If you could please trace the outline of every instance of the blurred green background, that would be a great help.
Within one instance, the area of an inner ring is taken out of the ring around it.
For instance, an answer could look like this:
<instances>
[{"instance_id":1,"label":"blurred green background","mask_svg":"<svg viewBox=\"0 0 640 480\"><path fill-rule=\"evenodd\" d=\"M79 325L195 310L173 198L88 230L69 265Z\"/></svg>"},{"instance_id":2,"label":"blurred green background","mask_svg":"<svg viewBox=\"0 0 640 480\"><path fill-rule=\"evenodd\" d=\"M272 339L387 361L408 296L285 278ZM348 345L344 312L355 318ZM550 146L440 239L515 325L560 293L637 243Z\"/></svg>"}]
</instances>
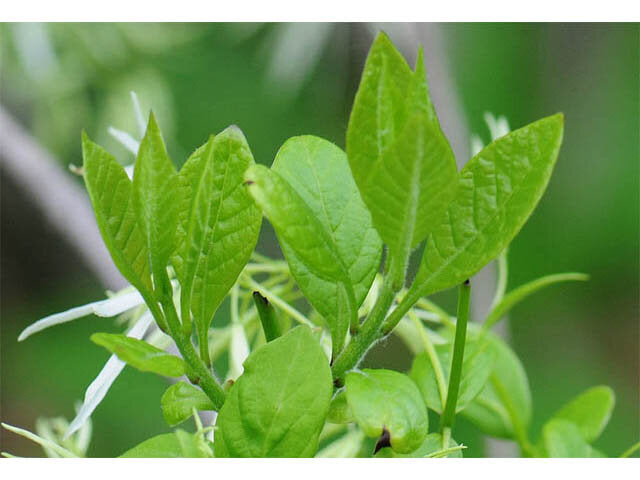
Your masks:
<instances>
[{"instance_id":1,"label":"blurred green background","mask_svg":"<svg viewBox=\"0 0 640 480\"><path fill-rule=\"evenodd\" d=\"M616 391L617 401L610 425L594 446L615 457L640 438L639 205L639 71L640 41L638 24L488 24L392 25L338 24L0 24L0 102L62 166L81 163L79 137L82 128L127 164L134 158L107 133L109 125L136 133L128 91L135 90L145 108L153 106L176 164L210 135L233 123L243 128L258 163L270 164L279 146L290 136L307 133L323 136L343 147L348 116L366 54L375 29L382 28L401 44L412 63L417 46L405 32L418 33L417 39L438 39L436 50L451 81L445 87L461 109L465 132L476 132L488 141L483 112L506 115L513 129L560 110L566 115L565 138L559 161L545 197L510 248L510 288L548 273L577 270L592 275L588 284L566 284L544 290L514 309L508 322L511 342L527 369L534 399L534 440L544 420L569 399L591 385L608 384ZM45 331L18 345L16 337L25 326L46 315L104 297L104 287L2 166L0 419L32 430L37 416L73 416L73 407L109 356L87 340L91 332L117 329L111 320L91 317ZM160 414L159 397L167 386L163 379L126 368L93 416L94 435L89 456L114 456L153 434L168 430ZM480 435L461 419L457 425L456 439L470 446L465 455L480 456L490 452ZM1 430L0 449L25 456L42 456L39 446ZM392 344L386 352L374 350L368 362L407 367L406 352ZM278 255L269 226L263 229L259 251ZM443 78L440 71L428 71L428 78Z\"/></svg>"}]
</instances>

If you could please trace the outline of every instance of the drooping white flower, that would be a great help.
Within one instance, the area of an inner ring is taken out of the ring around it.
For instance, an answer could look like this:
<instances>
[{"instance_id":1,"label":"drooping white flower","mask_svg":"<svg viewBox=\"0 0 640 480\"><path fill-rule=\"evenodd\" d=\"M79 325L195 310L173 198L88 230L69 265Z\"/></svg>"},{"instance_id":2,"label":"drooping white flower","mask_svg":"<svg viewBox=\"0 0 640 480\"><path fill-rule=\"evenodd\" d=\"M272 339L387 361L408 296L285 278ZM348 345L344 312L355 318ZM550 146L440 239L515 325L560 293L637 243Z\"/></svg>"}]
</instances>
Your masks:
<instances>
[{"instance_id":1,"label":"drooping white flower","mask_svg":"<svg viewBox=\"0 0 640 480\"><path fill-rule=\"evenodd\" d=\"M107 299L72 308L66 311L58 313L45 317L29 326L19 334L18 341L22 341L34 334L52 326L69 322L73 320L93 314L102 317L112 317L131 309L144 303L144 301L139 293L131 287L124 290L112 297Z\"/></svg>"},{"instance_id":2,"label":"drooping white flower","mask_svg":"<svg viewBox=\"0 0 640 480\"><path fill-rule=\"evenodd\" d=\"M101 371L87 389L84 397L84 401L76 416L69 426L63 438L67 438L83 426L95 409L104 398L110 387L121 372L126 364L114 354L109 359ZM153 321L151 313L147 310L140 318L134 326L127 332L127 336L138 339L142 338Z\"/></svg>"}]
</instances>

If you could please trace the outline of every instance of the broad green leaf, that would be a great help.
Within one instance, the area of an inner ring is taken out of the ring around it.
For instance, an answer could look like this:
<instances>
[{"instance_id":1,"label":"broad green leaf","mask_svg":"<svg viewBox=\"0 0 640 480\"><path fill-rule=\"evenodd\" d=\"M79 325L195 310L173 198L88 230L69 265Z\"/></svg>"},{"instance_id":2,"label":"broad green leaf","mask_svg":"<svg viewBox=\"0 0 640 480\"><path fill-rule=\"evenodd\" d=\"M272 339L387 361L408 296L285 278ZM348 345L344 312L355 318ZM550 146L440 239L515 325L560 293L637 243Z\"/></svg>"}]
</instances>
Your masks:
<instances>
[{"instance_id":1,"label":"broad green leaf","mask_svg":"<svg viewBox=\"0 0 640 480\"><path fill-rule=\"evenodd\" d=\"M347 402L346 390L342 390L337 393L331 401L329 411L327 417L327 422L335 424L344 424L353 422L354 418Z\"/></svg>"},{"instance_id":2,"label":"broad green leaf","mask_svg":"<svg viewBox=\"0 0 640 480\"><path fill-rule=\"evenodd\" d=\"M122 458L208 458L213 457L213 453L208 445L200 438L196 434L192 434L179 429L172 433L158 435L142 442L120 456Z\"/></svg>"},{"instance_id":3,"label":"broad green leaf","mask_svg":"<svg viewBox=\"0 0 640 480\"><path fill-rule=\"evenodd\" d=\"M132 197L132 184L123 168L114 157L92 141L83 132L82 139L83 165L85 182L93 207L98 225L103 239L116 266L125 278L147 299L152 299L152 287L148 252L142 230L137 222Z\"/></svg>"},{"instance_id":4,"label":"broad green leaf","mask_svg":"<svg viewBox=\"0 0 640 480\"><path fill-rule=\"evenodd\" d=\"M363 441L366 439L364 433L358 428L350 428L346 433L323 448L315 454L315 458L352 458L357 457L363 447Z\"/></svg>"},{"instance_id":5,"label":"broad green leaf","mask_svg":"<svg viewBox=\"0 0 640 480\"><path fill-rule=\"evenodd\" d=\"M341 257L335 242L328 231L305 201L287 181L280 174L261 165L255 165L247 170L245 178L249 191L266 216L274 227L283 251L302 290L310 294L309 300L320 314L324 316L330 328L334 355L341 350L349 325L355 322L357 314L357 308L348 268Z\"/></svg>"},{"instance_id":6,"label":"broad green leaf","mask_svg":"<svg viewBox=\"0 0 640 480\"><path fill-rule=\"evenodd\" d=\"M211 401L203 391L196 387L185 382L181 381L167 388L161 399L161 405L163 416L169 426L175 426L186 420L192 416L194 407L197 411L206 410L215 410Z\"/></svg>"},{"instance_id":7,"label":"broad green leaf","mask_svg":"<svg viewBox=\"0 0 640 480\"><path fill-rule=\"evenodd\" d=\"M277 153L272 169L285 179L304 201L329 234L338 254L347 268L357 307L362 304L378 271L382 254L382 243L371 223L371 217L362 200L351 174L346 155L342 150L330 142L315 136L301 136L288 139Z\"/></svg>"},{"instance_id":8,"label":"broad green leaf","mask_svg":"<svg viewBox=\"0 0 640 480\"><path fill-rule=\"evenodd\" d=\"M530 421L532 412L532 403L529 385L525 370L517 356L506 343L493 334L487 333L484 338L488 341L488 349L492 351L495 359L489 380L482 391L465 409L462 414L477 426L480 430L489 435L504 438L515 438L517 429L526 431ZM478 332L477 327L469 330L469 335L473 338L477 338Z\"/></svg>"},{"instance_id":9,"label":"broad green leaf","mask_svg":"<svg viewBox=\"0 0 640 480\"><path fill-rule=\"evenodd\" d=\"M563 134L563 118L562 113L540 120L497 139L470 160L461 171L458 190L455 197L428 238L420 267L412 288L413 292L423 296L454 286L471 277L501 252L508 245L524 224L535 208L547 185L558 156Z\"/></svg>"},{"instance_id":10,"label":"broad green leaf","mask_svg":"<svg viewBox=\"0 0 640 480\"><path fill-rule=\"evenodd\" d=\"M419 448L428 432L428 415L419 390L411 379L405 375L395 371L380 369L375 370L366 369L361 371L353 371L348 373L345 380L346 392L348 405L357 423L368 437L380 437L385 429L389 432L391 448L400 453L409 453Z\"/></svg>"},{"instance_id":11,"label":"broad green leaf","mask_svg":"<svg viewBox=\"0 0 640 480\"><path fill-rule=\"evenodd\" d=\"M242 185L244 172L254 161L245 137L237 127L231 126L207 142L193 153L182 168L178 176L178 196L181 207L177 229L177 247L172 258L172 262L181 285L181 307L183 318L193 314L200 337L206 334L215 312L246 264L256 244L261 224L261 213Z\"/></svg>"},{"instance_id":12,"label":"broad green leaf","mask_svg":"<svg viewBox=\"0 0 640 480\"><path fill-rule=\"evenodd\" d=\"M170 287L163 282L166 276L166 268L171 254L174 248L174 239L177 221L177 205L176 198L177 188L175 167L168 155L159 129L153 113L151 113L145 135L141 141L134 169L133 184L133 202L139 224L144 237L154 280L154 286L160 295L164 295L164 289Z\"/></svg>"},{"instance_id":13,"label":"broad green leaf","mask_svg":"<svg viewBox=\"0 0 640 480\"><path fill-rule=\"evenodd\" d=\"M325 354L309 328L303 325L290 330L284 335L254 350L244 363L244 372L233 385L219 414L216 427L214 447L217 457L311 457L316 453L319 436L327 416L333 388L331 373Z\"/></svg>"},{"instance_id":14,"label":"broad green leaf","mask_svg":"<svg viewBox=\"0 0 640 480\"><path fill-rule=\"evenodd\" d=\"M185 362L179 357L169 354L162 350L143 341L121 334L95 333L90 337L93 342L105 348L116 355L123 361L139 370L156 373L160 375L171 377L179 377L185 374L186 370Z\"/></svg>"},{"instance_id":15,"label":"broad green leaf","mask_svg":"<svg viewBox=\"0 0 640 480\"><path fill-rule=\"evenodd\" d=\"M563 273L545 276L527 283L518 287L507 294L502 299L493 309L488 316L483 327L486 331L491 328L514 306L532 294L545 287L556 283L568 281L587 281L589 276L581 273Z\"/></svg>"},{"instance_id":16,"label":"broad green leaf","mask_svg":"<svg viewBox=\"0 0 640 480\"><path fill-rule=\"evenodd\" d=\"M606 426L608 422L615 404L615 396L613 390L607 386L596 386L587 390L572 400L553 415L552 420L560 419L569 421L575 424L587 443L591 443L598 438Z\"/></svg>"},{"instance_id":17,"label":"broad green leaf","mask_svg":"<svg viewBox=\"0 0 640 480\"><path fill-rule=\"evenodd\" d=\"M430 433L425 438L421 446L416 450L408 454L403 454L395 452L392 448L387 447L381 449L376 453L375 457L380 458L414 458L435 457L462 458L462 450L455 440L450 438L446 449L444 447L444 442L440 433ZM451 449L451 451L446 450Z\"/></svg>"},{"instance_id":18,"label":"broad green leaf","mask_svg":"<svg viewBox=\"0 0 640 480\"><path fill-rule=\"evenodd\" d=\"M568 420L558 419L553 419L545 424L542 433L543 450L548 457L555 458L578 458L601 457L602 453L592 448L585 440L582 434L576 425Z\"/></svg>"},{"instance_id":19,"label":"broad green leaf","mask_svg":"<svg viewBox=\"0 0 640 480\"><path fill-rule=\"evenodd\" d=\"M468 405L484 388L492 371L495 355L486 343L468 338L466 343L460 384L456 407L457 412L464 410ZM425 351L414 358L410 375L419 388L426 404L429 408L441 414L443 412L442 397L431 360ZM449 384L453 344L448 343L433 346L443 374L445 385Z\"/></svg>"},{"instance_id":20,"label":"broad green leaf","mask_svg":"<svg viewBox=\"0 0 640 480\"><path fill-rule=\"evenodd\" d=\"M410 253L427 235L454 195L457 182L457 171L453 153L439 126L429 98L423 59L420 50L416 71L412 72L399 52L393 46L386 35L382 33L375 40L366 63L351 115L347 135L347 150L350 166L364 202L371 212L374 225L395 259L403 266Z\"/></svg>"}]
</instances>

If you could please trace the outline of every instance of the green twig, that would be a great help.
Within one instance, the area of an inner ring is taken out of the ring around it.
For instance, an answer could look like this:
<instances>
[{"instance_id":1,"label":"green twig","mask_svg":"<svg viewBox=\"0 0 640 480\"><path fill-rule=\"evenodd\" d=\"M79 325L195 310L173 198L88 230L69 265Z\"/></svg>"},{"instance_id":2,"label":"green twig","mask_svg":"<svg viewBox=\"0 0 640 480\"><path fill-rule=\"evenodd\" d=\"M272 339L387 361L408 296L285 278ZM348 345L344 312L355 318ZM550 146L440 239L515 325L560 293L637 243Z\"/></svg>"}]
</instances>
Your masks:
<instances>
[{"instance_id":1,"label":"green twig","mask_svg":"<svg viewBox=\"0 0 640 480\"><path fill-rule=\"evenodd\" d=\"M353 336L350 342L335 360L332 366L332 372L334 380L334 384L338 387L342 386L344 382L344 376L346 372L355 367L375 341L380 338L380 328L384 320L389 308L393 302L396 294L403 286L397 282L400 275L399 271L403 272L403 268L392 261L389 270L385 276L379 295L371 311L367 317L357 335Z\"/></svg>"},{"instance_id":2,"label":"green twig","mask_svg":"<svg viewBox=\"0 0 640 480\"><path fill-rule=\"evenodd\" d=\"M466 338L467 326L469 315L470 291L470 283L467 279L459 288L457 318L452 361L446 402L443 413L441 423L442 432L447 428L452 428L455 420L456 407L462 371Z\"/></svg>"}]
</instances>

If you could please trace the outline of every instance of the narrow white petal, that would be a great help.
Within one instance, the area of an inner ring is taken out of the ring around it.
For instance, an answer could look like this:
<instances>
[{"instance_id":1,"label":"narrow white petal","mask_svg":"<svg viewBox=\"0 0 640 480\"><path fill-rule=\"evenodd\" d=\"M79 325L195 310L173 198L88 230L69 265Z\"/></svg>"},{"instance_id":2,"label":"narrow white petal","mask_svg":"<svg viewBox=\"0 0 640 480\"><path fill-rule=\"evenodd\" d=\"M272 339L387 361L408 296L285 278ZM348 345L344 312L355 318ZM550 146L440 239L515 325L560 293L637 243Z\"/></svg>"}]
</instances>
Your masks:
<instances>
[{"instance_id":1,"label":"narrow white petal","mask_svg":"<svg viewBox=\"0 0 640 480\"><path fill-rule=\"evenodd\" d=\"M484 145L481 139L478 135L474 134L472 136L471 134L470 145L470 152L472 157L480 153L484 147Z\"/></svg>"},{"instance_id":2,"label":"narrow white petal","mask_svg":"<svg viewBox=\"0 0 640 480\"><path fill-rule=\"evenodd\" d=\"M131 181L133 178L133 176L135 164L132 164L124 167L125 172Z\"/></svg>"},{"instance_id":3,"label":"narrow white petal","mask_svg":"<svg viewBox=\"0 0 640 480\"><path fill-rule=\"evenodd\" d=\"M140 137L144 137L146 130L146 123L137 95L134 91L130 92L132 102L134 109L137 124L139 129L139 133Z\"/></svg>"},{"instance_id":4,"label":"narrow white petal","mask_svg":"<svg viewBox=\"0 0 640 480\"><path fill-rule=\"evenodd\" d=\"M235 380L243 373L243 363L249 354L249 345L242 325L238 323L231 326L231 340L229 356L230 356L229 373L229 377Z\"/></svg>"},{"instance_id":5,"label":"narrow white petal","mask_svg":"<svg viewBox=\"0 0 640 480\"><path fill-rule=\"evenodd\" d=\"M108 129L109 134L113 137L124 146L124 147L136 156L139 148L139 142L136 140L128 133L110 126Z\"/></svg>"},{"instance_id":6,"label":"narrow white petal","mask_svg":"<svg viewBox=\"0 0 640 480\"><path fill-rule=\"evenodd\" d=\"M38 321L32 324L22 331L18 338L18 341L23 341L31 335L42 330L54 325L65 323L91 314L94 310L95 305L101 303L101 301L77 307L45 317Z\"/></svg>"},{"instance_id":7,"label":"narrow white petal","mask_svg":"<svg viewBox=\"0 0 640 480\"><path fill-rule=\"evenodd\" d=\"M99 303L94 306L94 313L99 316L104 317L112 317L144 303L142 296L136 291L129 293L115 296Z\"/></svg>"},{"instance_id":8,"label":"narrow white petal","mask_svg":"<svg viewBox=\"0 0 640 480\"><path fill-rule=\"evenodd\" d=\"M116 355L112 355L94 381L89 386L85 394L84 401L76 416L69 426L63 438L67 438L84 425L87 420L102 400L117 377L121 372L125 365ZM153 320L150 313L146 312L131 329L126 335L137 339L141 339Z\"/></svg>"},{"instance_id":9,"label":"narrow white petal","mask_svg":"<svg viewBox=\"0 0 640 480\"><path fill-rule=\"evenodd\" d=\"M49 327L67 322L92 314L92 313L102 317L111 317L117 315L143 303L143 299L137 291L129 293L115 296L111 298L91 303L48 316L34 323L26 328L18 337L18 341L23 341L31 335Z\"/></svg>"}]
</instances>

